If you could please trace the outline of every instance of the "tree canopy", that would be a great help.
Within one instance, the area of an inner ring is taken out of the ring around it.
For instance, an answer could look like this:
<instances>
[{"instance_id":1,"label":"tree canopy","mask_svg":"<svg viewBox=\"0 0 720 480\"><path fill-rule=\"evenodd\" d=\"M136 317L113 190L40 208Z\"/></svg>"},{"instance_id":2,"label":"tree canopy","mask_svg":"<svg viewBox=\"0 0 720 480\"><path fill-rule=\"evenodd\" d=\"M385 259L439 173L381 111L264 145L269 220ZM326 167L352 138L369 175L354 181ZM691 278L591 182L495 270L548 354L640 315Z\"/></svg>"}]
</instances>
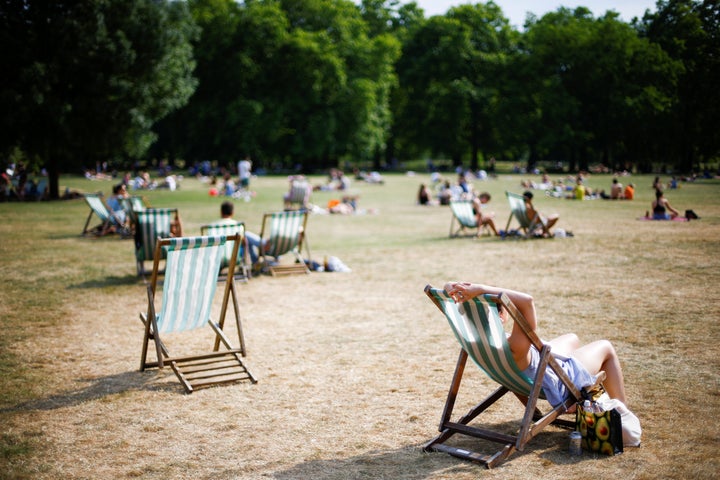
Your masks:
<instances>
[{"instance_id":1,"label":"tree canopy","mask_svg":"<svg viewBox=\"0 0 720 480\"><path fill-rule=\"evenodd\" d=\"M451 158L454 164L482 168L489 157L532 163L544 160L563 163L574 171L599 162L616 169L650 170L661 166L688 173L720 157L720 94L715 86L720 75L718 44L720 6L713 0L658 0L656 10L626 24L612 11L595 18L587 8L559 8L540 17L530 15L522 32L512 27L494 2L461 5L429 19L414 2L400 4L399 0L187 0L80 0L76 2L43 2L8 0L0 3L1 47L7 71L0 81L0 149L6 153L20 149L28 162L48 169L56 197L58 172L93 168L96 162L112 160L124 169L138 161L214 161L228 167L249 154L264 169L310 171L353 162L380 168L386 162L429 156Z\"/></svg>"},{"instance_id":2,"label":"tree canopy","mask_svg":"<svg viewBox=\"0 0 720 480\"><path fill-rule=\"evenodd\" d=\"M189 41L196 34L185 3L148 0L86 0L74 2L38 2L10 0L3 2L0 15L3 55L6 68L0 89L0 108L3 112L0 127L0 146L4 148L18 147L44 165L50 176L50 195L57 199L57 179L60 171L78 171L81 167L94 168L96 162L123 156L136 157L144 153L155 138L151 128L161 118L182 106L194 91L196 80L191 76L194 65L193 51Z\"/></svg>"}]
</instances>

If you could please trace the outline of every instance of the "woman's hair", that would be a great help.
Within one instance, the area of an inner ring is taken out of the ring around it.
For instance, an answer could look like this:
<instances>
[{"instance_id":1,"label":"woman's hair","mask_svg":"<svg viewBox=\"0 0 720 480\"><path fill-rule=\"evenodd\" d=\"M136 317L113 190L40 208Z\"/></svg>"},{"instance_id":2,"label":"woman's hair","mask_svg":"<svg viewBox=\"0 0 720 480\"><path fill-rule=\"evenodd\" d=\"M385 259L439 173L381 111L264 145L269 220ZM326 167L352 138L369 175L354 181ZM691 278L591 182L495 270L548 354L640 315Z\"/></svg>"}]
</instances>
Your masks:
<instances>
[{"instance_id":1,"label":"woman's hair","mask_svg":"<svg viewBox=\"0 0 720 480\"><path fill-rule=\"evenodd\" d=\"M658 199L662 197L663 195L663 191L660 189L656 189L655 196L656 194L656 199Z\"/></svg>"}]
</instances>

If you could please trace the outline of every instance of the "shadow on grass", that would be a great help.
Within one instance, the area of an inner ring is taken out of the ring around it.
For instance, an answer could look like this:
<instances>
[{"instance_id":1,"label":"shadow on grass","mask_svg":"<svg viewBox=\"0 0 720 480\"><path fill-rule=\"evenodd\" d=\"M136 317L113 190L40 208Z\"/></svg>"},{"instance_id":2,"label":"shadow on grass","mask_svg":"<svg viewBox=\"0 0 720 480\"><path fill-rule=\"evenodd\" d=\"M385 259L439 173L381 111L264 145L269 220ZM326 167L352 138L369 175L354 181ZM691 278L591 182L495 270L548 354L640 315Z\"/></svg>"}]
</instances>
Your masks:
<instances>
[{"instance_id":1,"label":"shadow on grass","mask_svg":"<svg viewBox=\"0 0 720 480\"><path fill-rule=\"evenodd\" d=\"M409 446L404 448L382 451L372 451L348 458L339 458L320 460L311 460L293 466L288 469L276 472L271 477L280 480L293 480L301 478L311 478L315 480L344 480L378 478L384 478L397 480L420 479L437 477L441 472L444 477L450 478L463 472L476 471L480 474L485 470L481 465L461 461L445 454L424 453L421 446Z\"/></svg>"},{"instance_id":2,"label":"shadow on grass","mask_svg":"<svg viewBox=\"0 0 720 480\"><path fill-rule=\"evenodd\" d=\"M159 382L156 371L143 372L133 371L95 378L79 379L88 385L82 388L24 402L11 407L0 409L0 413L35 410L46 411L78 405L88 401L95 400L114 395L127 393L133 391L145 390L150 391L175 391L182 393L182 387L179 383Z\"/></svg>"},{"instance_id":3,"label":"shadow on grass","mask_svg":"<svg viewBox=\"0 0 720 480\"><path fill-rule=\"evenodd\" d=\"M402 479L451 478L455 475L470 472L480 477L486 469L482 464L454 457L443 452L424 452L421 445L385 451L373 451L352 457L305 461L282 471L275 472L272 476L278 480L292 480L300 478L312 478L316 480L328 480L378 478ZM547 464L564 465L576 464L590 460L598 460L591 455L571 456L567 450L567 430L558 428L551 431L543 432L526 446L523 452L516 451L504 462L495 468L501 470L518 458L527 455L534 456L536 461ZM468 437L458 437L450 442L457 446L485 454L493 454L501 448L500 444ZM493 429L511 432L517 428L517 422L507 422L493 425Z\"/></svg>"},{"instance_id":4,"label":"shadow on grass","mask_svg":"<svg viewBox=\"0 0 720 480\"><path fill-rule=\"evenodd\" d=\"M145 285L143 278L137 275L128 274L123 276L110 276L98 279L93 279L82 282L78 284L69 285L67 288L72 289L84 289L99 288L115 286L137 285L141 286Z\"/></svg>"}]
</instances>

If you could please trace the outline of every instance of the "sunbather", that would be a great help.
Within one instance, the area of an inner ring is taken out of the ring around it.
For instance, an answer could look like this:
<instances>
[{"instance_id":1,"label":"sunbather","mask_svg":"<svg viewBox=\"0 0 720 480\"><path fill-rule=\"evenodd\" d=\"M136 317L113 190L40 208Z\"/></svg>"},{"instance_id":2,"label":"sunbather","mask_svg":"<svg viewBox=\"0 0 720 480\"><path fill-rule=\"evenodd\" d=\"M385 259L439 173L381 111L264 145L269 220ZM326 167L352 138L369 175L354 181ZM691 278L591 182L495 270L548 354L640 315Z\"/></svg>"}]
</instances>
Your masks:
<instances>
[{"instance_id":1,"label":"sunbather","mask_svg":"<svg viewBox=\"0 0 720 480\"><path fill-rule=\"evenodd\" d=\"M573 333L563 335L546 343L550 344L553 353L560 356L559 361L563 369L579 388L594 384L593 376L603 371L607 374L603 385L609 396L627 404L622 369L616 352L612 344L607 340L600 340L581 346L578 337ZM464 302L479 295L505 293L520 311L533 331L537 330L537 321L533 298L528 294L520 292L481 284L474 284L467 282L450 282L445 285L444 290L457 302ZM535 375L540 357L538 352L518 324L514 323L508 339L508 343L516 364L531 378ZM549 401L554 405L561 403L569 394L554 372L548 367L543 382L543 389ZM504 324L507 320L508 313L498 303L500 316Z\"/></svg>"}]
</instances>

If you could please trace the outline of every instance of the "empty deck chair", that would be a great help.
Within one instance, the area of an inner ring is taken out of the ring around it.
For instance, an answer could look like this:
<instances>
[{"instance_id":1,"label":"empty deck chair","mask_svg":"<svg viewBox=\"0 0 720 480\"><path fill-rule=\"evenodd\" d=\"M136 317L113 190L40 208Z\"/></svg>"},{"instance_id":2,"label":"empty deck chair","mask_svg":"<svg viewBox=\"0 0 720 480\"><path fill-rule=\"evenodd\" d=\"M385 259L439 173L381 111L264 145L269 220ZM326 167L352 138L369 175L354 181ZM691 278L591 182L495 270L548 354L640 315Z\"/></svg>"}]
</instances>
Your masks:
<instances>
[{"instance_id":1,"label":"empty deck chair","mask_svg":"<svg viewBox=\"0 0 720 480\"><path fill-rule=\"evenodd\" d=\"M312 192L312 187L306 179L296 179L291 180L289 191L284 196L285 210L295 210L293 209L305 210L309 208L311 194Z\"/></svg>"},{"instance_id":2,"label":"empty deck chair","mask_svg":"<svg viewBox=\"0 0 720 480\"><path fill-rule=\"evenodd\" d=\"M240 235L241 242L236 261L236 279L243 280L249 280L251 273L251 267L249 259L247 243L245 236L245 227L243 222L237 221L231 221L233 222L217 223L201 226L201 235L206 236L227 235L225 236L236 235ZM226 243L223 257L221 265L221 271L229 266L230 258L234 249L234 243L231 241Z\"/></svg>"},{"instance_id":3,"label":"empty deck chair","mask_svg":"<svg viewBox=\"0 0 720 480\"><path fill-rule=\"evenodd\" d=\"M256 379L245 366L242 359L246 353L233 275L237 253L241 238L238 234L230 237L218 236L182 237L158 240L155 249L152 277L147 289L148 303L147 311L139 314L144 326L140 371L155 367L163 368L165 364L169 364L187 392L215 385L246 380L256 383ZM208 347L203 353L178 356L170 354L165 338L174 333L198 329L207 325L213 330L214 341L208 337ZM211 312L215 298L218 276L227 241L232 241L234 246L223 291L221 308L217 322L211 319ZM238 346L233 346L224 329L231 298L233 303ZM156 308L156 302L160 296L158 279L161 250L166 252L166 265L160 307ZM148 355L152 340L157 360L149 360Z\"/></svg>"},{"instance_id":4,"label":"empty deck chair","mask_svg":"<svg viewBox=\"0 0 720 480\"><path fill-rule=\"evenodd\" d=\"M308 213L304 210L271 213L266 213L263 218L263 223L260 235L262 247L260 253L259 261L268 272L274 276L279 275L311 272L300 254L304 245L310 258L310 254L305 236ZM280 264L280 257L289 253L295 258L295 264Z\"/></svg>"},{"instance_id":5,"label":"empty deck chair","mask_svg":"<svg viewBox=\"0 0 720 480\"><path fill-rule=\"evenodd\" d=\"M82 235L84 236L89 234L101 236L111 232L114 227L121 236L128 236L129 232L124 221L108 207L101 192L96 194L83 194L84 198L90 209L90 211L83 229ZM94 227L89 228L93 215L99 218L100 223Z\"/></svg>"},{"instance_id":6,"label":"empty deck chair","mask_svg":"<svg viewBox=\"0 0 720 480\"><path fill-rule=\"evenodd\" d=\"M130 219L131 229L134 230L137 225L137 212L142 211L150 207L147 201L141 196L134 195L122 199L121 202L128 218Z\"/></svg>"},{"instance_id":7,"label":"empty deck chair","mask_svg":"<svg viewBox=\"0 0 720 480\"><path fill-rule=\"evenodd\" d=\"M439 427L440 434L423 446L426 451L442 451L458 457L479 462L490 468L498 465L516 450L521 451L549 423L574 429L574 421L557 418L581 398L582 394L563 371L553 356L548 345L544 345L515 306L505 294L498 296L486 295L458 304L441 289L436 289L428 285L424 291L445 316L461 348ZM540 364L535 378L530 378L520 370L513 359L495 302L501 302L515 322L519 324L540 353ZM491 379L500 386L458 420L452 420L452 414L468 356ZM515 433L500 431L496 427L479 424L479 416L507 393L513 393L524 405L524 413ZM548 365L555 371L570 393L569 399L544 414L538 409L538 401L542 399L542 381ZM456 434L478 438L499 444L499 451L486 454L470 450L465 444L462 448L447 443Z\"/></svg>"},{"instance_id":8,"label":"empty deck chair","mask_svg":"<svg viewBox=\"0 0 720 480\"><path fill-rule=\"evenodd\" d=\"M135 250L138 275L145 275L144 262L149 261L153 261L156 253L156 243L159 238L167 238L171 237L171 229L173 217L177 218L178 210L173 208L149 208L144 210L136 212L137 216L137 224L135 228ZM164 259L164 250L159 252L163 257Z\"/></svg>"}]
</instances>

